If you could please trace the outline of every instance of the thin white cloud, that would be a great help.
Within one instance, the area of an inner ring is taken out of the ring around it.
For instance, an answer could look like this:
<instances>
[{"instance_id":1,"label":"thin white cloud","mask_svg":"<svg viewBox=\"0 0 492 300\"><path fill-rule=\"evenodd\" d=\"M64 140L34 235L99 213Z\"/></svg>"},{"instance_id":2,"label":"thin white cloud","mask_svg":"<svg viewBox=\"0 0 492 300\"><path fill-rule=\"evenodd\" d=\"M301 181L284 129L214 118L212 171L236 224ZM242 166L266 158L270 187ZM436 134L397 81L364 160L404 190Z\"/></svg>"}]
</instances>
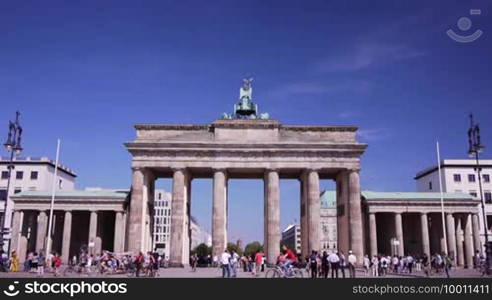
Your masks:
<instances>
[{"instance_id":1,"label":"thin white cloud","mask_svg":"<svg viewBox=\"0 0 492 300\"><path fill-rule=\"evenodd\" d=\"M391 137L391 133L389 129L385 128L379 128L375 129L360 129L357 131L357 135L361 140L366 141L377 141L384 140Z\"/></svg>"},{"instance_id":2,"label":"thin white cloud","mask_svg":"<svg viewBox=\"0 0 492 300\"><path fill-rule=\"evenodd\" d=\"M363 80L332 80L329 82L315 82L301 81L284 84L273 89L269 92L269 97L274 98L287 98L292 96L309 95L327 95L339 92L343 92L366 93L370 90L371 86L370 82Z\"/></svg>"},{"instance_id":3,"label":"thin white cloud","mask_svg":"<svg viewBox=\"0 0 492 300\"><path fill-rule=\"evenodd\" d=\"M315 70L319 72L349 72L358 71L391 63L412 59L428 54L424 51L413 48L409 46L369 42L371 43L361 43L357 45L350 52L335 57L331 57L320 62L315 66Z\"/></svg>"}]
</instances>

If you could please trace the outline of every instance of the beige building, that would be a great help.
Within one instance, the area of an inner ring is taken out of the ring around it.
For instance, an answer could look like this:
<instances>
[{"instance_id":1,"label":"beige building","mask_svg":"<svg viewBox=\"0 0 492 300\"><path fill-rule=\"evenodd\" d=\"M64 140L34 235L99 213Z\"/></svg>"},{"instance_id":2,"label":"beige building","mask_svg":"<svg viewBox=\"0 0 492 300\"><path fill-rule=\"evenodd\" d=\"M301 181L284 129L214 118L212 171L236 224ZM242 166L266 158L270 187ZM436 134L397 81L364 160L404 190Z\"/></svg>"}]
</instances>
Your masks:
<instances>
[{"instance_id":1,"label":"beige building","mask_svg":"<svg viewBox=\"0 0 492 300\"><path fill-rule=\"evenodd\" d=\"M452 193L464 193L469 194L476 199L480 199L480 191L478 173L476 169L476 161L473 159L445 159L440 162L442 182L442 188L443 192ZM478 216L481 240L482 246L485 240L484 228L486 221L489 235L489 240L492 240L492 160L483 158L480 162L481 168L482 195L485 205L485 211L486 219L483 218L482 205L479 206L480 212ZM439 179L438 166L435 165L418 172L415 178L418 191L425 192L439 192Z\"/></svg>"},{"instance_id":2,"label":"beige building","mask_svg":"<svg viewBox=\"0 0 492 300\"><path fill-rule=\"evenodd\" d=\"M0 157L0 224L2 224L1 218L6 215L5 228L10 229L12 218L13 201L6 195L13 195L25 191L49 191L52 189L55 165L56 162L46 157L20 157L14 158L13 162L14 168L11 173L10 191L7 191L8 176L9 174L8 168L10 161L10 157ZM55 182L57 190L73 190L75 187L75 180L77 176L73 170L60 164L58 166L57 178ZM9 247L9 243L5 243L4 250L7 251ZM7 241L12 237L8 234L6 234ZM4 214L5 205L8 213Z\"/></svg>"},{"instance_id":3,"label":"beige building","mask_svg":"<svg viewBox=\"0 0 492 300\"><path fill-rule=\"evenodd\" d=\"M74 255L78 254L82 249L92 254L97 254L104 250L122 252L128 247L125 243L125 235L127 219L128 193L124 192L102 190L98 191L89 191L73 190L71 191L57 191L55 200L55 204L52 233L53 245L52 250L61 254L64 262ZM13 216L11 250L17 252L22 263L25 260L27 253L43 251L46 247L46 240L48 229L48 222L51 199L51 192L43 191L25 191L12 196L14 207Z\"/></svg>"}]
</instances>

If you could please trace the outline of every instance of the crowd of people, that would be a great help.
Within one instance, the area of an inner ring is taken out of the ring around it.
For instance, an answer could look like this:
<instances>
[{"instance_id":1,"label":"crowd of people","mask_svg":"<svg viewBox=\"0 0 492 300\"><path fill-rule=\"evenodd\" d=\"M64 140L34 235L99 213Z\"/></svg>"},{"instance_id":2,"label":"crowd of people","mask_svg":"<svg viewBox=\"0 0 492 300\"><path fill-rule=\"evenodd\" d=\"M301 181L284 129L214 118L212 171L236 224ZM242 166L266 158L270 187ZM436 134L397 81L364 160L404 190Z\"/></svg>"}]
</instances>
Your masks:
<instances>
[{"instance_id":1,"label":"crowd of people","mask_svg":"<svg viewBox=\"0 0 492 300\"><path fill-rule=\"evenodd\" d=\"M107 274L130 273L138 277L143 276L156 276L160 267L168 267L169 259L155 251L133 255L132 253L114 253L107 251L95 255L81 249L78 255L74 255L70 260L67 267L77 272L88 274L92 273ZM455 264L454 258L443 253L435 253L431 256L421 255L392 256L381 254L371 256L365 255L362 260L361 273L368 277L384 277L388 275L411 275L417 272L421 275L444 274L450 278L450 271ZM277 265L285 275L288 275L292 267L305 268L312 278L335 278L356 277L357 256L350 250L346 255L341 251L325 251L321 252L313 251L309 256L302 258L284 245L277 258ZM233 249L225 249L221 255L200 257L195 253L190 256L190 266L193 273L200 266L221 268L222 278L236 277L240 268L245 273L250 273L254 276L260 276L267 268L265 255L261 250L249 255L240 255ZM22 271L34 273L41 277L47 272L59 277L62 264L61 256L57 253L50 253L46 256L42 251L28 253L25 261L22 266L16 251L11 251L10 256L0 249L0 272L15 272ZM485 256L476 250L473 260L473 268L482 270L485 263Z\"/></svg>"}]
</instances>

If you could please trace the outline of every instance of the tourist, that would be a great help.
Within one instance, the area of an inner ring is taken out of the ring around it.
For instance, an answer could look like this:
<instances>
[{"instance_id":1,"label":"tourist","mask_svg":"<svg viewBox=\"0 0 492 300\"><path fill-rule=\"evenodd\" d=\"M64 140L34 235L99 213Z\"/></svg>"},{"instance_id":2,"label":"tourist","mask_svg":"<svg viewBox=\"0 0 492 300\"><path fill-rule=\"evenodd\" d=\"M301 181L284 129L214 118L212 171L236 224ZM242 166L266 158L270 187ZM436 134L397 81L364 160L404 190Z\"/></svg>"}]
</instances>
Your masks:
<instances>
[{"instance_id":1,"label":"tourist","mask_svg":"<svg viewBox=\"0 0 492 300\"><path fill-rule=\"evenodd\" d=\"M394 255L392 259L392 268L394 273L396 274L398 273L399 259L397 255Z\"/></svg>"},{"instance_id":2,"label":"tourist","mask_svg":"<svg viewBox=\"0 0 492 300\"><path fill-rule=\"evenodd\" d=\"M18 272L19 270L19 259L16 253L16 251L12 251L11 255L11 259L10 270L12 272Z\"/></svg>"},{"instance_id":3,"label":"tourist","mask_svg":"<svg viewBox=\"0 0 492 300\"><path fill-rule=\"evenodd\" d=\"M91 273L91 268L94 262L94 255L92 254L87 256L86 263L85 265L86 273ZM101 263L101 264L104 269L104 262Z\"/></svg>"},{"instance_id":4,"label":"tourist","mask_svg":"<svg viewBox=\"0 0 492 300\"><path fill-rule=\"evenodd\" d=\"M342 274L342 278L345 278L345 269L347 266L347 264L345 256L341 251L338 255L340 259L339 266L340 269Z\"/></svg>"},{"instance_id":5,"label":"tourist","mask_svg":"<svg viewBox=\"0 0 492 300\"><path fill-rule=\"evenodd\" d=\"M327 278L329 273L329 266L328 255L326 251L323 251L322 257L321 260L321 269L323 278Z\"/></svg>"},{"instance_id":6,"label":"tourist","mask_svg":"<svg viewBox=\"0 0 492 300\"><path fill-rule=\"evenodd\" d=\"M264 261L264 253L260 251L258 251L255 255L255 259L254 257L255 263L255 275L258 276L259 276L261 269L261 267Z\"/></svg>"},{"instance_id":7,"label":"tourist","mask_svg":"<svg viewBox=\"0 0 492 300\"><path fill-rule=\"evenodd\" d=\"M25 261L24 262L24 271L26 272L30 272L32 261L33 253L31 252L29 252Z\"/></svg>"},{"instance_id":8,"label":"tourist","mask_svg":"<svg viewBox=\"0 0 492 300\"><path fill-rule=\"evenodd\" d=\"M37 272L38 264L38 253L36 252L34 252L31 260L31 268L29 268L33 271L31 272Z\"/></svg>"},{"instance_id":9,"label":"tourist","mask_svg":"<svg viewBox=\"0 0 492 300\"><path fill-rule=\"evenodd\" d=\"M264 272L265 271L266 259L266 258L263 254L261 264L261 272Z\"/></svg>"},{"instance_id":10,"label":"tourist","mask_svg":"<svg viewBox=\"0 0 492 300\"><path fill-rule=\"evenodd\" d=\"M379 263L380 267L378 270L379 274L379 276L383 277L387 275L388 271L388 266L389 266L391 259L386 256L382 255L379 259Z\"/></svg>"},{"instance_id":11,"label":"tourist","mask_svg":"<svg viewBox=\"0 0 492 300\"><path fill-rule=\"evenodd\" d=\"M40 252L38 256L37 274L40 278L41 277L44 275L44 269L46 261L44 256L43 252Z\"/></svg>"},{"instance_id":12,"label":"tourist","mask_svg":"<svg viewBox=\"0 0 492 300\"><path fill-rule=\"evenodd\" d=\"M373 255L371 262L372 274L373 277L378 277L379 275L379 260L377 255Z\"/></svg>"},{"instance_id":13,"label":"tourist","mask_svg":"<svg viewBox=\"0 0 492 300\"><path fill-rule=\"evenodd\" d=\"M479 269L480 268L480 264L481 258L480 252L481 251L477 250L476 249L475 254L473 258L473 264L475 269Z\"/></svg>"},{"instance_id":14,"label":"tourist","mask_svg":"<svg viewBox=\"0 0 492 300\"><path fill-rule=\"evenodd\" d=\"M60 268L62 264L62 263L59 253L55 254L52 260L53 270L55 278L56 277L60 275L59 272Z\"/></svg>"},{"instance_id":15,"label":"tourist","mask_svg":"<svg viewBox=\"0 0 492 300\"><path fill-rule=\"evenodd\" d=\"M251 272L250 263L249 258L248 260L248 256L244 255L243 255L241 259L242 261L243 272Z\"/></svg>"},{"instance_id":16,"label":"tourist","mask_svg":"<svg viewBox=\"0 0 492 300\"><path fill-rule=\"evenodd\" d=\"M298 259L294 252L285 245L282 246L282 252L283 250L285 260L281 266L282 269L286 275L290 275L290 266L294 263L298 261Z\"/></svg>"},{"instance_id":17,"label":"tourist","mask_svg":"<svg viewBox=\"0 0 492 300\"><path fill-rule=\"evenodd\" d=\"M135 263L136 271L136 277L139 277L142 266L144 262L144 256L142 252L140 251L138 255L136 257L134 263Z\"/></svg>"},{"instance_id":18,"label":"tourist","mask_svg":"<svg viewBox=\"0 0 492 300\"><path fill-rule=\"evenodd\" d=\"M430 276L429 259L427 255L427 254L424 253L421 260L422 266L425 274L428 278Z\"/></svg>"},{"instance_id":19,"label":"tourist","mask_svg":"<svg viewBox=\"0 0 492 300\"><path fill-rule=\"evenodd\" d=\"M221 256L220 263L221 263L222 273L222 277L225 278L229 278L230 276L230 267L229 267L231 256L228 251L229 250L225 249Z\"/></svg>"},{"instance_id":20,"label":"tourist","mask_svg":"<svg viewBox=\"0 0 492 300\"><path fill-rule=\"evenodd\" d=\"M370 270L371 261L370 260L368 255L366 255L368 254L364 255L363 262L364 273L366 277L369 276Z\"/></svg>"},{"instance_id":21,"label":"tourist","mask_svg":"<svg viewBox=\"0 0 492 300\"><path fill-rule=\"evenodd\" d=\"M334 252L331 252L328 257L328 261L330 262L331 274L331 278L338 278L339 276L338 272L340 260L339 256Z\"/></svg>"},{"instance_id":22,"label":"tourist","mask_svg":"<svg viewBox=\"0 0 492 300\"><path fill-rule=\"evenodd\" d=\"M0 250L0 272L8 272L8 268L6 267L6 263L8 259L5 259L4 251L2 250Z\"/></svg>"},{"instance_id":23,"label":"tourist","mask_svg":"<svg viewBox=\"0 0 492 300\"><path fill-rule=\"evenodd\" d=\"M442 254L443 264L443 268L446 274L447 278L450 278L450 276L449 272L452 265L452 262L449 256L448 256L444 253Z\"/></svg>"},{"instance_id":24,"label":"tourist","mask_svg":"<svg viewBox=\"0 0 492 300\"><path fill-rule=\"evenodd\" d=\"M355 256L351 250L349 250L349 254L347 259L348 259L349 277L354 278L356 277L355 270L355 268L357 260L356 256Z\"/></svg>"},{"instance_id":25,"label":"tourist","mask_svg":"<svg viewBox=\"0 0 492 300\"><path fill-rule=\"evenodd\" d=\"M413 255L412 257L409 253L406 259L406 263L407 269L409 274L412 274L413 264L414 264L414 260Z\"/></svg>"},{"instance_id":26,"label":"tourist","mask_svg":"<svg viewBox=\"0 0 492 300\"><path fill-rule=\"evenodd\" d=\"M312 250L311 254L309 258L310 269L311 277L312 278L317 278L317 255L316 251Z\"/></svg>"},{"instance_id":27,"label":"tourist","mask_svg":"<svg viewBox=\"0 0 492 300\"><path fill-rule=\"evenodd\" d=\"M214 257L213 255L213 267L218 267L219 264L218 257L216 254Z\"/></svg>"},{"instance_id":28,"label":"tourist","mask_svg":"<svg viewBox=\"0 0 492 300\"><path fill-rule=\"evenodd\" d=\"M53 270L52 263L52 259L53 261L54 256L52 252L49 252L46 257L46 267L48 272L52 272Z\"/></svg>"},{"instance_id":29,"label":"tourist","mask_svg":"<svg viewBox=\"0 0 492 300\"><path fill-rule=\"evenodd\" d=\"M196 269L198 261L198 257L196 253L194 253L190 258L190 263L192 270L192 272L196 272Z\"/></svg>"},{"instance_id":30,"label":"tourist","mask_svg":"<svg viewBox=\"0 0 492 300\"><path fill-rule=\"evenodd\" d=\"M231 250L232 253L230 261L230 276L234 278L237 277L237 265L239 260L239 256L236 252L235 250Z\"/></svg>"}]
</instances>

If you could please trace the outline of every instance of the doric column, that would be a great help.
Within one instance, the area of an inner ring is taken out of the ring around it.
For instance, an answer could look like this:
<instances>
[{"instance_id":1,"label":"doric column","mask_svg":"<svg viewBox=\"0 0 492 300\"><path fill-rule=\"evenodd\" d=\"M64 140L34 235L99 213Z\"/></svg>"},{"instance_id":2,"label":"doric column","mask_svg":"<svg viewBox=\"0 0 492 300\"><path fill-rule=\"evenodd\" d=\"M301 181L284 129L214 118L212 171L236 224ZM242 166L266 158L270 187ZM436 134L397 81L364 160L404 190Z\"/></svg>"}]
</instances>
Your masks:
<instances>
[{"instance_id":1,"label":"doric column","mask_svg":"<svg viewBox=\"0 0 492 300\"><path fill-rule=\"evenodd\" d=\"M306 174L307 174L307 179L308 191L307 196L308 218L308 252L310 253L312 250L319 251L321 245L320 244L320 199L319 176L317 170L308 170Z\"/></svg>"},{"instance_id":2,"label":"doric column","mask_svg":"<svg viewBox=\"0 0 492 300\"><path fill-rule=\"evenodd\" d=\"M126 236L127 240L128 250L134 253L143 252L147 251L148 237L148 220L147 215L150 213L149 208L149 204L151 201L151 195L153 192L152 183L155 179L151 169L143 168L138 168L133 168L130 209L129 210L129 217Z\"/></svg>"},{"instance_id":3,"label":"doric column","mask_svg":"<svg viewBox=\"0 0 492 300\"><path fill-rule=\"evenodd\" d=\"M479 218L477 214L472 214L472 223L473 237L474 247L476 252L478 250L481 254L483 251L483 250L481 246L480 234L479 229Z\"/></svg>"},{"instance_id":4,"label":"doric column","mask_svg":"<svg viewBox=\"0 0 492 300\"><path fill-rule=\"evenodd\" d=\"M68 263L70 258L70 243L71 239L72 221L72 212L67 210L65 213L64 217L63 234L62 246L61 257L63 263Z\"/></svg>"},{"instance_id":5,"label":"doric column","mask_svg":"<svg viewBox=\"0 0 492 300\"><path fill-rule=\"evenodd\" d=\"M399 213L395 213L395 229L396 237L399 242L399 244L397 248L398 250L397 254L400 256L403 256L404 254L404 248L403 231L402 218L402 214L398 212Z\"/></svg>"},{"instance_id":6,"label":"doric column","mask_svg":"<svg viewBox=\"0 0 492 300\"><path fill-rule=\"evenodd\" d=\"M453 213L447 213L446 216L447 229L448 253L452 258L454 263L456 264L456 255L457 257L456 248L456 240L455 225L454 218L452 214Z\"/></svg>"},{"instance_id":7,"label":"doric column","mask_svg":"<svg viewBox=\"0 0 492 300\"><path fill-rule=\"evenodd\" d=\"M38 218L37 226L36 247L36 251L40 252L44 250L46 236L47 234L47 215L45 211L43 210L44 211L39 211Z\"/></svg>"},{"instance_id":8,"label":"doric column","mask_svg":"<svg viewBox=\"0 0 492 300\"><path fill-rule=\"evenodd\" d=\"M15 210L13 214L12 225L11 230L12 230L10 247L11 251L16 251L17 255L19 252L19 240L22 229L22 216L23 212L18 210Z\"/></svg>"},{"instance_id":9,"label":"doric column","mask_svg":"<svg viewBox=\"0 0 492 300\"><path fill-rule=\"evenodd\" d=\"M96 248L96 244L98 221L98 215L96 211L90 211L89 233L88 248L89 246L89 254L93 254L95 255L97 250Z\"/></svg>"},{"instance_id":10,"label":"doric column","mask_svg":"<svg viewBox=\"0 0 492 300\"><path fill-rule=\"evenodd\" d=\"M301 256L304 260L309 254L309 245L308 224L308 216L307 195L308 189L307 184L307 180L305 174L303 173L300 178L300 219L301 241Z\"/></svg>"},{"instance_id":11,"label":"doric column","mask_svg":"<svg viewBox=\"0 0 492 300\"><path fill-rule=\"evenodd\" d=\"M474 251L473 246L472 231L472 227L471 214L466 214L465 217L465 230L464 234L465 248L465 256L466 264L467 268L473 268L473 255Z\"/></svg>"},{"instance_id":12,"label":"doric column","mask_svg":"<svg viewBox=\"0 0 492 300\"><path fill-rule=\"evenodd\" d=\"M280 243L281 239L280 228L280 202L279 179L279 173L275 170L266 170L265 175L264 182L266 194L264 199L266 211L265 216L266 232L264 232L264 240L267 263L275 265L277 257L280 252Z\"/></svg>"},{"instance_id":13,"label":"doric column","mask_svg":"<svg viewBox=\"0 0 492 300\"><path fill-rule=\"evenodd\" d=\"M430 247L428 221L428 217L427 213L422 213L420 214L421 220L421 227L422 247L422 252L425 254L430 258L431 253L430 252Z\"/></svg>"},{"instance_id":14,"label":"doric column","mask_svg":"<svg viewBox=\"0 0 492 300\"><path fill-rule=\"evenodd\" d=\"M144 178L144 169L140 168L132 168L132 176L131 199L129 211L129 217L127 229L127 240L128 250L134 253L141 251L143 242L142 238L142 216L144 212L143 192Z\"/></svg>"},{"instance_id":15,"label":"doric column","mask_svg":"<svg viewBox=\"0 0 492 300\"><path fill-rule=\"evenodd\" d=\"M456 215L455 219L456 227L456 238L457 258L457 265L459 266L463 266L464 264L463 240L463 233L461 223L461 219L460 215Z\"/></svg>"},{"instance_id":16,"label":"doric column","mask_svg":"<svg viewBox=\"0 0 492 300\"><path fill-rule=\"evenodd\" d=\"M345 170L338 173L336 177L336 192L337 228L337 242L338 250L344 253L348 253L350 249L350 242L349 238L350 234L349 227L349 203L349 177L346 170Z\"/></svg>"},{"instance_id":17,"label":"doric column","mask_svg":"<svg viewBox=\"0 0 492 300\"><path fill-rule=\"evenodd\" d=\"M361 200L360 187L359 170L353 169L349 171L349 218L350 228L350 247L353 252L356 256L359 263L362 263L364 253L363 234L362 221Z\"/></svg>"},{"instance_id":18,"label":"doric column","mask_svg":"<svg viewBox=\"0 0 492 300\"><path fill-rule=\"evenodd\" d=\"M115 222L114 227L115 225L114 232L114 244L113 248L115 253L120 253L124 251L124 229L123 212L119 211L115 211Z\"/></svg>"},{"instance_id":19,"label":"doric column","mask_svg":"<svg viewBox=\"0 0 492 300\"><path fill-rule=\"evenodd\" d=\"M220 256L221 254L227 246L227 174L225 169L218 169L214 170L213 181L213 196L212 219L212 256Z\"/></svg>"},{"instance_id":20,"label":"doric column","mask_svg":"<svg viewBox=\"0 0 492 300\"><path fill-rule=\"evenodd\" d=\"M171 218L170 251L170 262L172 266L183 267L189 263L187 253L189 253L189 240L188 199L188 172L184 169L174 169L173 178L172 198L171 209Z\"/></svg>"},{"instance_id":21,"label":"doric column","mask_svg":"<svg viewBox=\"0 0 492 300\"><path fill-rule=\"evenodd\" d=\"M370 248L370 253L371 257L378 254L377 241L377 231L376 214L374 213L369 213L369 228Z\"/></svg>"}]
</instances>

